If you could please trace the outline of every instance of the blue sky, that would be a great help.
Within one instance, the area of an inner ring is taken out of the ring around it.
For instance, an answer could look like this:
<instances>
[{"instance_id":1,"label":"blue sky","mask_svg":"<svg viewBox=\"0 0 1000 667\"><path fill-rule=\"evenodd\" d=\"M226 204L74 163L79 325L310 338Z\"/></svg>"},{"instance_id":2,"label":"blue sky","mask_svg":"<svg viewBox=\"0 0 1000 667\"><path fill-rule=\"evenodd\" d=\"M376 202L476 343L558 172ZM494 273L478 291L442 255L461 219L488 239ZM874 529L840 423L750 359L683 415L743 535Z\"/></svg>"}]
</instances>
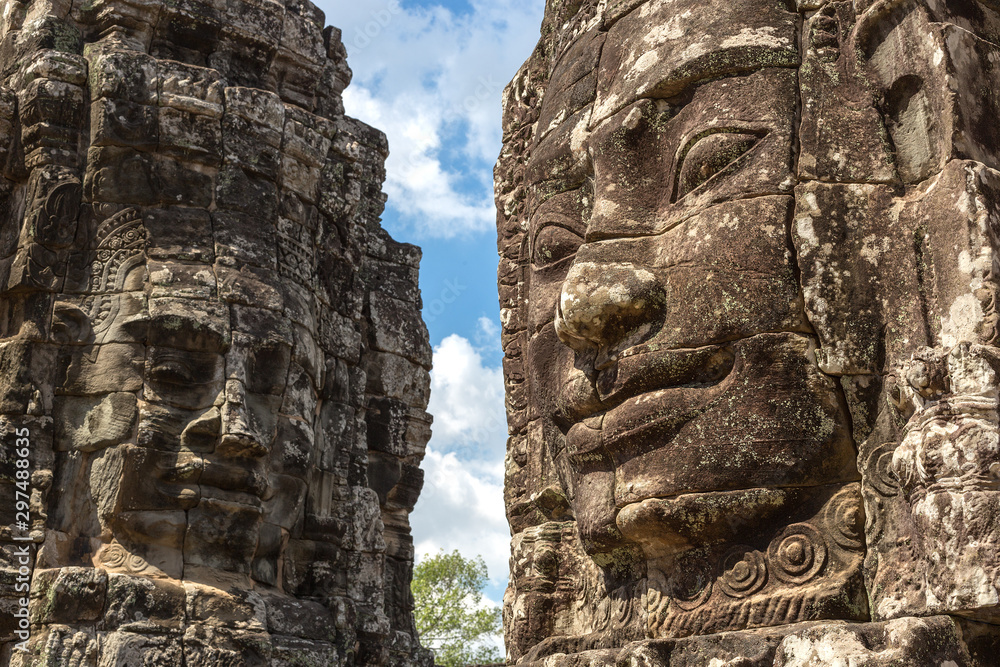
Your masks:
<instances>
[{"instance_id":1,"label":"blue sky","mask_svg":"<svg viewBox=\"0 0 1000 667\"><path fill-rule=\"evenodd\" d=\"M501 91L536 44L545 0L317 0L329 24L341 27L355 79L344 95L347 113L386 132L391 149L385 190L390 197L382 224L396 239L420 245L424 251L421 273L424 314L435 351L430 411L436 419L425 463L425 489L411 518L418 556L441 549L459 549L465 556L482 555L493 579L486 595L499 603L507 580L509 537L502 501L503 461L506 441L496 280L495 210L492 199L492 168L500 149Z\"/></svg>"}]
</instances>

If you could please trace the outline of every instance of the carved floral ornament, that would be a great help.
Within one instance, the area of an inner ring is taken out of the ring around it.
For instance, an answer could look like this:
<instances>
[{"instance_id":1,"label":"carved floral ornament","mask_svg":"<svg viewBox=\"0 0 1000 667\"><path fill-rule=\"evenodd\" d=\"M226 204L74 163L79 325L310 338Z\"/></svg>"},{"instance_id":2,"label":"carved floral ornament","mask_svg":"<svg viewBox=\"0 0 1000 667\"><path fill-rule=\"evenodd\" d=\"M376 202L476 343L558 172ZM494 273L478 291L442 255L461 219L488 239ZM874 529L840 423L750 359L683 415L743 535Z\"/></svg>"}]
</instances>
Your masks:
<instances>
[{"instance_id":1,"label":"carved floral ornament","mask_svg":"<svg viewBox=\"0 0 1000 667\"><path fill-rule=\"evenodd\" d=\"M577 548L561 547L547 569L568 587L577 577L578 604L530 587L516 562L506 600L522 611L505 625L511 660L529 663L557 651L599 664L646 652L631 641L663 640L680 651L712 633L781 627L776 644L800 622L852 622L859 638L895 618L920 638L916 617L961 615L967 635L948 650L974 652L970 637L989 637L1000 601L996 555L1000 459L996 383L996 226L1000 216L1000 136L989 121L1000 109L996 88L1000 15L988 4L948 5L903 0L873 3L671 3L648 1L549 5L539 45L505 92L504 147L496 172L506 383L511 434L506 499L514 539L552 521L574 522ZM620 624L595 627L579 617L579 607L607 608L610 591L630 591L639 604ZM917 660L915 646L887 645L853 657ZM563 515L547 499L565 497Z\"/></svg>"}]
</instances>

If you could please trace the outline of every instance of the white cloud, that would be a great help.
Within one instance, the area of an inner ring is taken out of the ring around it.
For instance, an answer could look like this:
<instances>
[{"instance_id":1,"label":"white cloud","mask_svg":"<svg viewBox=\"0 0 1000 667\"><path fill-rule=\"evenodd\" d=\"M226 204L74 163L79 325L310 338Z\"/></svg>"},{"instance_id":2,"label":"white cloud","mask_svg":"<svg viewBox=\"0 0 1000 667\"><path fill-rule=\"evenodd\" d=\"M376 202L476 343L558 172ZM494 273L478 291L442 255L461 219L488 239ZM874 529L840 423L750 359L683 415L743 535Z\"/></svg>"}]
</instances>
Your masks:
<instances>
[{"instance_id":1,"label":"white cloud","mask_svg":"<svg viewBox=\"0 0 1000 667\"><path fill-rule=\"evenodd\" d=\"M329 22L341 28L355 77L344 98L349 113L387 133L391 152L387 165L388 206L395 209L418 236L444 238L493 230L495 222L491 169L501 147L500 99L503 88L535 46L544 3L519 0L472 0L470 12L456 15L444 7L404 7L395 1L319 0Z\"/></svg>"},{"instance_id":2,"label":"white cloud","mask_svg":"<svg viewBox=\"0 0 1000 667\"><path fill-rule=\"evenodd\" d=\"M465 338L453 333L444 339L434 350L434 367L431 373L431 396L428 411L434 415L434 435L431 442L439 451L459 451L463 460L471 453L492 454L502 460L506 439L506 419L502 368L485 366L482 354Z\"/></svg>"},{"instance_id":3,"label":"white cloud","mask_svg":"<svg viewBox=\"0 0 1000 667\"><path fill-rule=\"evenodd\" d=\"M475 336L477 345L481 348L487 347L493 350L499 350L501 347L501 333L499 325L491 318L482 315L477 322L477 329Z\"/></svg>"},{"instance_id":4,"label":"white cloud","mask_svg":"<svg viewBox=\"0 0 1000 667\"><path fill-rule=\"evenodd\" d=\"M434 432L422 465L425 472L425 486L411 518L417 553L422 556L443 549L448 552L456 549L466 557L482 556L494 585L503 585L507 579L510 540L503 502L503 463L506 439L502 369L485 365L479 350L463 337L451 334L435 348L430 411L435 417Z\"/></svg>"},{"instance_id":5,"label":"white cloud","mask_svg":"<svg viewBox=\"0 0 1000 667\"><path fill-rule=\"evenodd\" d=\"M416 540L415 549L419 556L436 553L440 549L449 552L456 549L466 557L483 556L490 578L495 584L507 581L510 537L504 511L502 480L496 480L492 474L478 474L452 453L442 454L430 446L421 467L425 470L425 485L415 510L411 515L411 523Z\"/></svg>"}]
</instances>

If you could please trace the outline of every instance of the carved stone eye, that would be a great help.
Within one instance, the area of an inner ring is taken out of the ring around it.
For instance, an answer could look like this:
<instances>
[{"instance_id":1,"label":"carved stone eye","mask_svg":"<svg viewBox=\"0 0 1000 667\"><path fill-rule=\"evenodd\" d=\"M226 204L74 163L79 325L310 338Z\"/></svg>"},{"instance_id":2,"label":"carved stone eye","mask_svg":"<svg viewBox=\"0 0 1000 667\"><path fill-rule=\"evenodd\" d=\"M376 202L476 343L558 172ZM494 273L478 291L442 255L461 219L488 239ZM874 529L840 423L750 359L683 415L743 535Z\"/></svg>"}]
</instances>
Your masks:
<instances>
[{"instance_id":1,"label":"carved stone eye","mask_svg":"<svg viewBox=\"0 0 1000 667\"><path fill-rule=\"evenodd\" d=\"M575 233L563 227L555 225L547 225L535 237L532 258L533 264L537 267L549 266L573 255L582 243L581 237Z\"/></svg>"},{"instance_id":2,"label":"carved stone eye","mask_svg":"<svg viewBox=\"0 0 1000 667\"><path fill-rule=\"evenodd\" d=\"M719 131L695 139L681 159L678 171L677 187L675 201L679 200L724 170L752 148L760 140L757 135L747 132Z\"/></svg>"},{"instance_id":3,"label":"carved stone eye","mask_svg":"<svg viewBox=\"0 0 1000 667\"><path fill-rule=\"evenodd\" d=\"M151 378L156 382L175 385L185 385L193 381L190 371L185 364L174 360L165 360L157 363L152 367L150 374Z\"/></svg>"}]
</instances>

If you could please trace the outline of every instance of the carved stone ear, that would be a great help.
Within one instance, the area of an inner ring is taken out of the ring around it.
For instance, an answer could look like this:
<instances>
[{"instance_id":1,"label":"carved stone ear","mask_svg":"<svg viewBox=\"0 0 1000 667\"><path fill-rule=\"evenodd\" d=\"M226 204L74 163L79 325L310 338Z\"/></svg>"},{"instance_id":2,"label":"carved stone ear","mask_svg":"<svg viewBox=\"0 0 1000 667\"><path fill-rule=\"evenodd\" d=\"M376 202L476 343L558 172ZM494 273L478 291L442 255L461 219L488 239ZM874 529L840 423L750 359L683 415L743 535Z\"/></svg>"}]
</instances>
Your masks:
<instances>
[{"instance_id":1,"label":"carved stone ear","mask_svg":"<svg viewBox=\"0 0 1000 667\"><path fill-rule=\"evenodd\" d=\"M77 178L69 178L50 188L36 210L32 212L38 240L42 243L57 247L70 245L77 232L76 222L79 217L82 194L82 186Z\"/></svg>"},{"instance_id":2,"label":"carved stone ear","mask_svg":"<svg viewBox=\"0 0 1000 667\"><path fill-rule=\"evenodd\" d=\"M70 344L87 342L94 334L88 314L78 305L64 302L58 302L54 305L52 327L52 338L55 343Z\"/></svg>"}]
</instances>

